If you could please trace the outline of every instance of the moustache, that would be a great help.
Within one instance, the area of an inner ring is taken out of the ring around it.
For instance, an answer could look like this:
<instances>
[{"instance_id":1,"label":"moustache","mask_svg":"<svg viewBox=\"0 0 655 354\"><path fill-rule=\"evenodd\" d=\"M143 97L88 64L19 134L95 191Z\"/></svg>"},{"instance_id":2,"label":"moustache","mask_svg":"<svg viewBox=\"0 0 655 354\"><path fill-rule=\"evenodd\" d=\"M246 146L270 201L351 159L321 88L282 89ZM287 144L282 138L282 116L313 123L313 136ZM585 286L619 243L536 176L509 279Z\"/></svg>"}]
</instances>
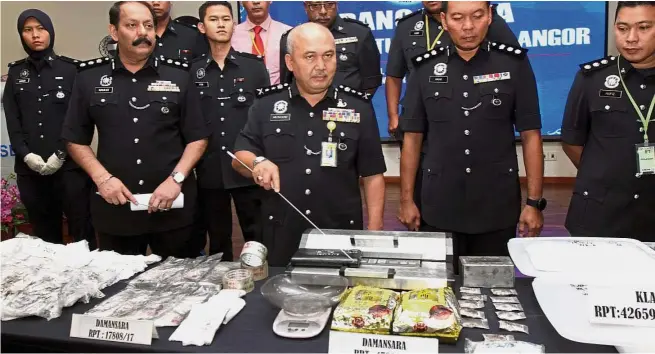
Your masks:
<instances>
[{"instance_id":1,"label":"moustache","mask_svg":"<svg viewBox=\"0 0 655 354\"><path fill-rule=\"evenodd\" d=\"M148 46L152 46L152 42L146 37L141 37L137 39L132 43L133 46L137 46L143 43L146 43Z\"/></svg>"}]
</instances>

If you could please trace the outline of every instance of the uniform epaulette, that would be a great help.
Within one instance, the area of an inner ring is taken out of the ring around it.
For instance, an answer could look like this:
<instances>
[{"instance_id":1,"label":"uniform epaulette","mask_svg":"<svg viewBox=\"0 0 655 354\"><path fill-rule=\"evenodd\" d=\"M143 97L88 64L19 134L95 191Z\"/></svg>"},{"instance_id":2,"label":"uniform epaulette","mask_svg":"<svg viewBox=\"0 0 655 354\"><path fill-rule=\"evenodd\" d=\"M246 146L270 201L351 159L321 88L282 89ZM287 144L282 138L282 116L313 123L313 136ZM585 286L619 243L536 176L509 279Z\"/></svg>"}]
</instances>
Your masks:
<instances>
[{"instance_id":1,"label":"uniform epaulette","mask_svg":"<svg viewBox=\"0 0 655 354\"><path fill-rule=\"evenodd\" d=\"M77 65L81 62L80 61L76 59L60 55L58 58L69 63L71 63Z\"/></svg>"},{"instance_id":2,"label":"uniform epaulette","mask_svg":"<svg viewBox=\"0 0 655 354\"><path fill-rule=\"evenodd\" d=\"M396 20L397 23L401 23L403 21L412 17L417 14L422 13L423 10L421 9L416 11L415 11L400 18Z\"/></svg>"},{"instance_id":3,"label":"uniform epaulette","mask_svg":"<svg viewBox=\"0 0 655 354\"><path fill-rule=\"evenodd\" d=\"M207 60L208 58L205 52L199 56L195 58L192 59L191 62L194 63L201 61ZM160 59L164 57L162 56L161 56Z\"/></svg>"},{"instance_id":4,"label":"uniform epaulette","mask_svg":"<svg viewBox=\"0 0 655 354\"><path fill-rule=\"evenodd\" d=\"M257 93L256 92L257 97L263 97L273 93L279 92L289 87L289 83L283 83L285 84L280 83L280 84L270 86L256 89Z\"/></svg>"},{"instance_id":5,"label":"uniform epaulette","mask_svg":"<svg viewBox=\"0 0 655 354\"><path fill-rule=\"evenodd\" d=\"M241 52L236 52L237 55L247 58L259 60L263 62L264 60L264 58L260 55L256 55L251 53Z\"/></svg>"},{"instance_id":6,"label":"uniform epaulette","mask_svg":"<svg viewBox=\"0 0 655 354\"><path fill-rule=\"evenodd\" d=\"M338 88L340 92L344 92L352 96L365 100L370 100L370 94L365 92L359 91L347 86L341 85L340 84Z\"/></svg>"},{"instance_id":7,"label":"uniform epaulette","mask_svg":"<svg viewBox=\"0 0 655 354\"><path fill-rule=\"evenodd\" d=\"M364 26L368 28L369 27L368 24L365 23L356 19L347 17L345 17L341 19L345 20L344 21L358 24Z\"/></svg>"},{"instance_id":8,"label":"uniform epaulette","mask_svg":"<svg viewBox=\"0 0 655 354\"><path fill-rule=\"evenodd\" d=\"M183 70L187 70L188 71L190 67L185 61L177 59L165 58L164 56L160 56L159 59L159 63L169 66L178 68Z\"/></svg>"},{"instance_id":9,"label":"uniform epaulette","mask_svg":"<svg viewBox=\"0 0 655 354\"><path fill-rule=\"evenodd\" d=\"M183 16L176 18L173 22L192 29L199 32L199 30L196 24L199 22L196 17L190 16ZM193 22L197 23L195 24L191 23Z\"/></svg>"},{"instance_id":10,"label":"uniform epaulette","mask_svg":"<svg viewBox=\"0 0 655 354\"><path fill-rule=\"evenodd\" d=\"M585 74L604 68L615 63L617 58L614 56L608 56L606 57L589 62L581 64L579 65L584 75Z\"/></svg>"},{"instance_id":11,"label":"uniform epaulette","mask_svg":"<svg viewBox=\"0 0 655 354\"><path fill-rule=\"evenodd\" d=\"M505 53L510 54L517 57L521 57L521 58L525 56L528 50L524 48L497 42L490 42L489 44L491 49L493 49L497 51Z\"/></svg>"},{"instance_id":12,"label":"uniform epaulette","mask_svg":"<svg viewBox=\"0 0 655 354\"><path fill-rule=\"evenodd\" d=\"M25 62L27 58L25 58L12 62L9 63L8 66L10 68L17 65L21 64Z\"/></svg>"},{"instance_id":13,"label":"uniform epaulette","mask_svg":"<svg viewBox=\"0 0 655 354\"><path fill-rule=\"evenodd\" d=\"M93 59L85 61L79 61L76 63L78 67L78 70L82 70L110 63L111 59L110 57L101 57L99 58Z\"/></svg>"},{"instance_id":14,"label":"uniform epaulette","mask_svg":"<svg viewBox=\"0 0 655 354\"><path fill-rule=\"evenodd\" d=\"M436 48L419 55L412 58L412 62L414 63L414 66L418 66L432 58L436 57L440 55L446 50L444 47L439 47L441 48Z\"/></svg>"}]
</instances>

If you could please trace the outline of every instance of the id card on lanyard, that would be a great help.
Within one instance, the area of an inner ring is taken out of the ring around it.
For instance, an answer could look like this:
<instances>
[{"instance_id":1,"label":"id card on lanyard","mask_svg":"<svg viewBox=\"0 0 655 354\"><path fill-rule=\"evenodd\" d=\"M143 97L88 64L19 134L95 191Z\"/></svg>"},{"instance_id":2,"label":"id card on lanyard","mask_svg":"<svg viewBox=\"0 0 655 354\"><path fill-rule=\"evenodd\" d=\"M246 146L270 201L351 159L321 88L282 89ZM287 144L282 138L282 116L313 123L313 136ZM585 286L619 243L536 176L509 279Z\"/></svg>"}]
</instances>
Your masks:
<instances>
[{"instance_id":1,"label":"id card on lanyard","mask_svg":"<svg viewBox=\"0 0 655 354\"><path fill-rule=\"evenodd\" d=\"M620 54L617 58L617 68L620 80L625 92L637 114L642 124L644 133L644 143L636 144L637 173L641 175L655 174L655 144L649 143L648 131L649 125L655 105L655 94L652 99L646 117L642 113L627 87L623 79L620 68Z\"/></svg>"}]
</instances>

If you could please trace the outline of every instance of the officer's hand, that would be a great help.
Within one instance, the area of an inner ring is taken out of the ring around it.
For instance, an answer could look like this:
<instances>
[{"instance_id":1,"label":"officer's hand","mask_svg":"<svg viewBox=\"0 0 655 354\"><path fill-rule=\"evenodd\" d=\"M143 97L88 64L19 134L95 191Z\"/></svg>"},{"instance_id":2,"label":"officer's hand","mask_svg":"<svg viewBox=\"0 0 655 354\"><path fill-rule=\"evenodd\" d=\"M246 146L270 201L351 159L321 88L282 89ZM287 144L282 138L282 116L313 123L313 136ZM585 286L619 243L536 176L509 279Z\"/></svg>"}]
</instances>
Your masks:
<instances>
[{"instance_id":1,"label":"officer's hand","mask_svg":"<svg viewBox=\"0 0 655 354\"><path fill-rule=\"evenodd\" d=\"M42 175L49 175L53 174L59 170L63 165L64 161L60 159L55 155L57 154L52 154L48 159L46 163L41 172Z\"/></svg>"},{"instance_id":2,"label":"officer's hand","mask_svg":"<svg viewBox=\"0 0 655 354\"><path fill-rule=\"evenodd\" d=\"M390 135L395 137L395 134L397 130L399 123L399 116L397 115L389 115L388 127L388 131Z\"/></svg>"},{"instance_id":3,"label":"officer's hand","mask_svg":"<svg viewBox=\"0 0 655 354\"><path fill-rule=\"evenodd\" d=\"M534 237L539 236L542 230L543 226L543 213L536 208L526 205L521 213L518 228L520 238L521 237Z\"/></svg>"},{"instance_id":4,"label":"officer's hand","mask_svg":"<svg viewBox=\"0 0 655 354\"><path fill-rule=\"evenodd\" d=\"M421 218L420 213L416 205L413 201L408 201L406 202L401 202L398 215L398 220L403 224L411 231L418 231L420 226L420 222Z\"/></svg>"},{"instance_id":5,"label":"officer's hand","mask_svg":"<svg viewBox=\"0 0 655 354\"><path fill-rule=\"evenodd\" d=\"M267 160L260 163L256 165L252 172L253 178L256 183L262 187L267 190L273 189L276 193L280 191L280 183L279 170L277 166L272 162Z\"/></svg>"},{"instance_id":6,"label":"officer's hand","mask_svg":"<svg viewBox=\"0 0 655 354\"><path fill-rule=\"evenodd\" d=\"M46 163L42 158L42 157L38 155L33 153L28 153L25 157L23 161L27 164L30 169L41 174L43 168L46 164Z\"/></svg>"},{"instance_id":7,"label":"officer's hand","mask_svg":"<svg viewBox=\"0 0 655 354\"><path fill-rule=\"evenodd\" d=\"M105 200L107 202L114 205L123 205L130 201L136 205L139 204L132 194L122 182L117 177L112 177L100 186L98 186L98 192Z\"/></svg>"},{"instance_id":8,"label":"officer's hand","mask_svg":"<svg viewBox=\"0 0 655 354\"><path fill-rule=\"evenodd\" d=\"M159 185L152 195L149 202L149 207L148 212L150 213L158 211L169 211L174 201L179 195L181 192L181 186L174 181L172 177L168 177L164 182Z\"/></svg>"}]
</instances>

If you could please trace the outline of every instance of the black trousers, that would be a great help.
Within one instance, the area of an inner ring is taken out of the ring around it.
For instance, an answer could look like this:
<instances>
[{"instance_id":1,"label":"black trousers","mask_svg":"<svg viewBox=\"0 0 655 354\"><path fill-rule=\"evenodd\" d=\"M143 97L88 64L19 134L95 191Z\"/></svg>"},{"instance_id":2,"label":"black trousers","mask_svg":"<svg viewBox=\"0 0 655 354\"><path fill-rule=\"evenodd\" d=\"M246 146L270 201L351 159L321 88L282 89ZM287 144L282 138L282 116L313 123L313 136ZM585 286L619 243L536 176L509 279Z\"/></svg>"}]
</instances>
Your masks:
<instances>
[{"instance_id":1,"label":"black trousers","mask_svg":"<svg viewBox=\"0 0 655 354\"><path fill-rule=\"evenodd\" d=\"M510 228L479 234L469 234L453 232L453 264L455 273L458 274L459 270L459 257L464 256L509 256L507 244L509 240L516 237L516 226ZM446 230L441 230L428 225L423 225L420 230L430 232L451 232Z\"/></svg>"},{"instance_id":2,"label":"black trousers","mask_svg":"<svg viewBox=\"0 0 655 354\"><path fill-rule=\"evenodd\" d=\"M113 251L125 255L145 255L148 245L150 246L152 253L162 257L164 259L170 256L178 258L189 258L196 257L191 246L193 225L189 225L184 227L163 232L143 234L131 236L117 235L113 235L99 232L99 248L102 250Z\"/></svg>"},{"instance_id":3,"label":"black trousers","mask_svg":"<svg viewBox=\"0 0 655 354\"><path fill-rule=\"evenodd\" d=\"M226 261L233 261L232 234L232 213L231 200L233 200L241 229L245 241L262 241L261 230L261 202L263 190L258 185L231 189L199 189L199 206L202 232L194 232L194 238L200 237L201 233L204 240L204 229L209 233L209 254L223 253L222 259Z\"/></svg>"},{"instance_id":4,"label":"black trousers","mask_svg":"<svg viewBox=\"0 0 655 354\"><path fill-rule=\"evenodd\" d=\"M17 185L21 195L21 199L27 210L29 221L33 225L34 235L47 242L63 244L62 215L66 214L69 234L75 241L88 240L90 250L96 249L96 236L91 221L89 201L91 190L92 181L84 171L80 169L59 171L52 175L47 176L35 175L17 175Z\"/></svg>"}]
</instances>

